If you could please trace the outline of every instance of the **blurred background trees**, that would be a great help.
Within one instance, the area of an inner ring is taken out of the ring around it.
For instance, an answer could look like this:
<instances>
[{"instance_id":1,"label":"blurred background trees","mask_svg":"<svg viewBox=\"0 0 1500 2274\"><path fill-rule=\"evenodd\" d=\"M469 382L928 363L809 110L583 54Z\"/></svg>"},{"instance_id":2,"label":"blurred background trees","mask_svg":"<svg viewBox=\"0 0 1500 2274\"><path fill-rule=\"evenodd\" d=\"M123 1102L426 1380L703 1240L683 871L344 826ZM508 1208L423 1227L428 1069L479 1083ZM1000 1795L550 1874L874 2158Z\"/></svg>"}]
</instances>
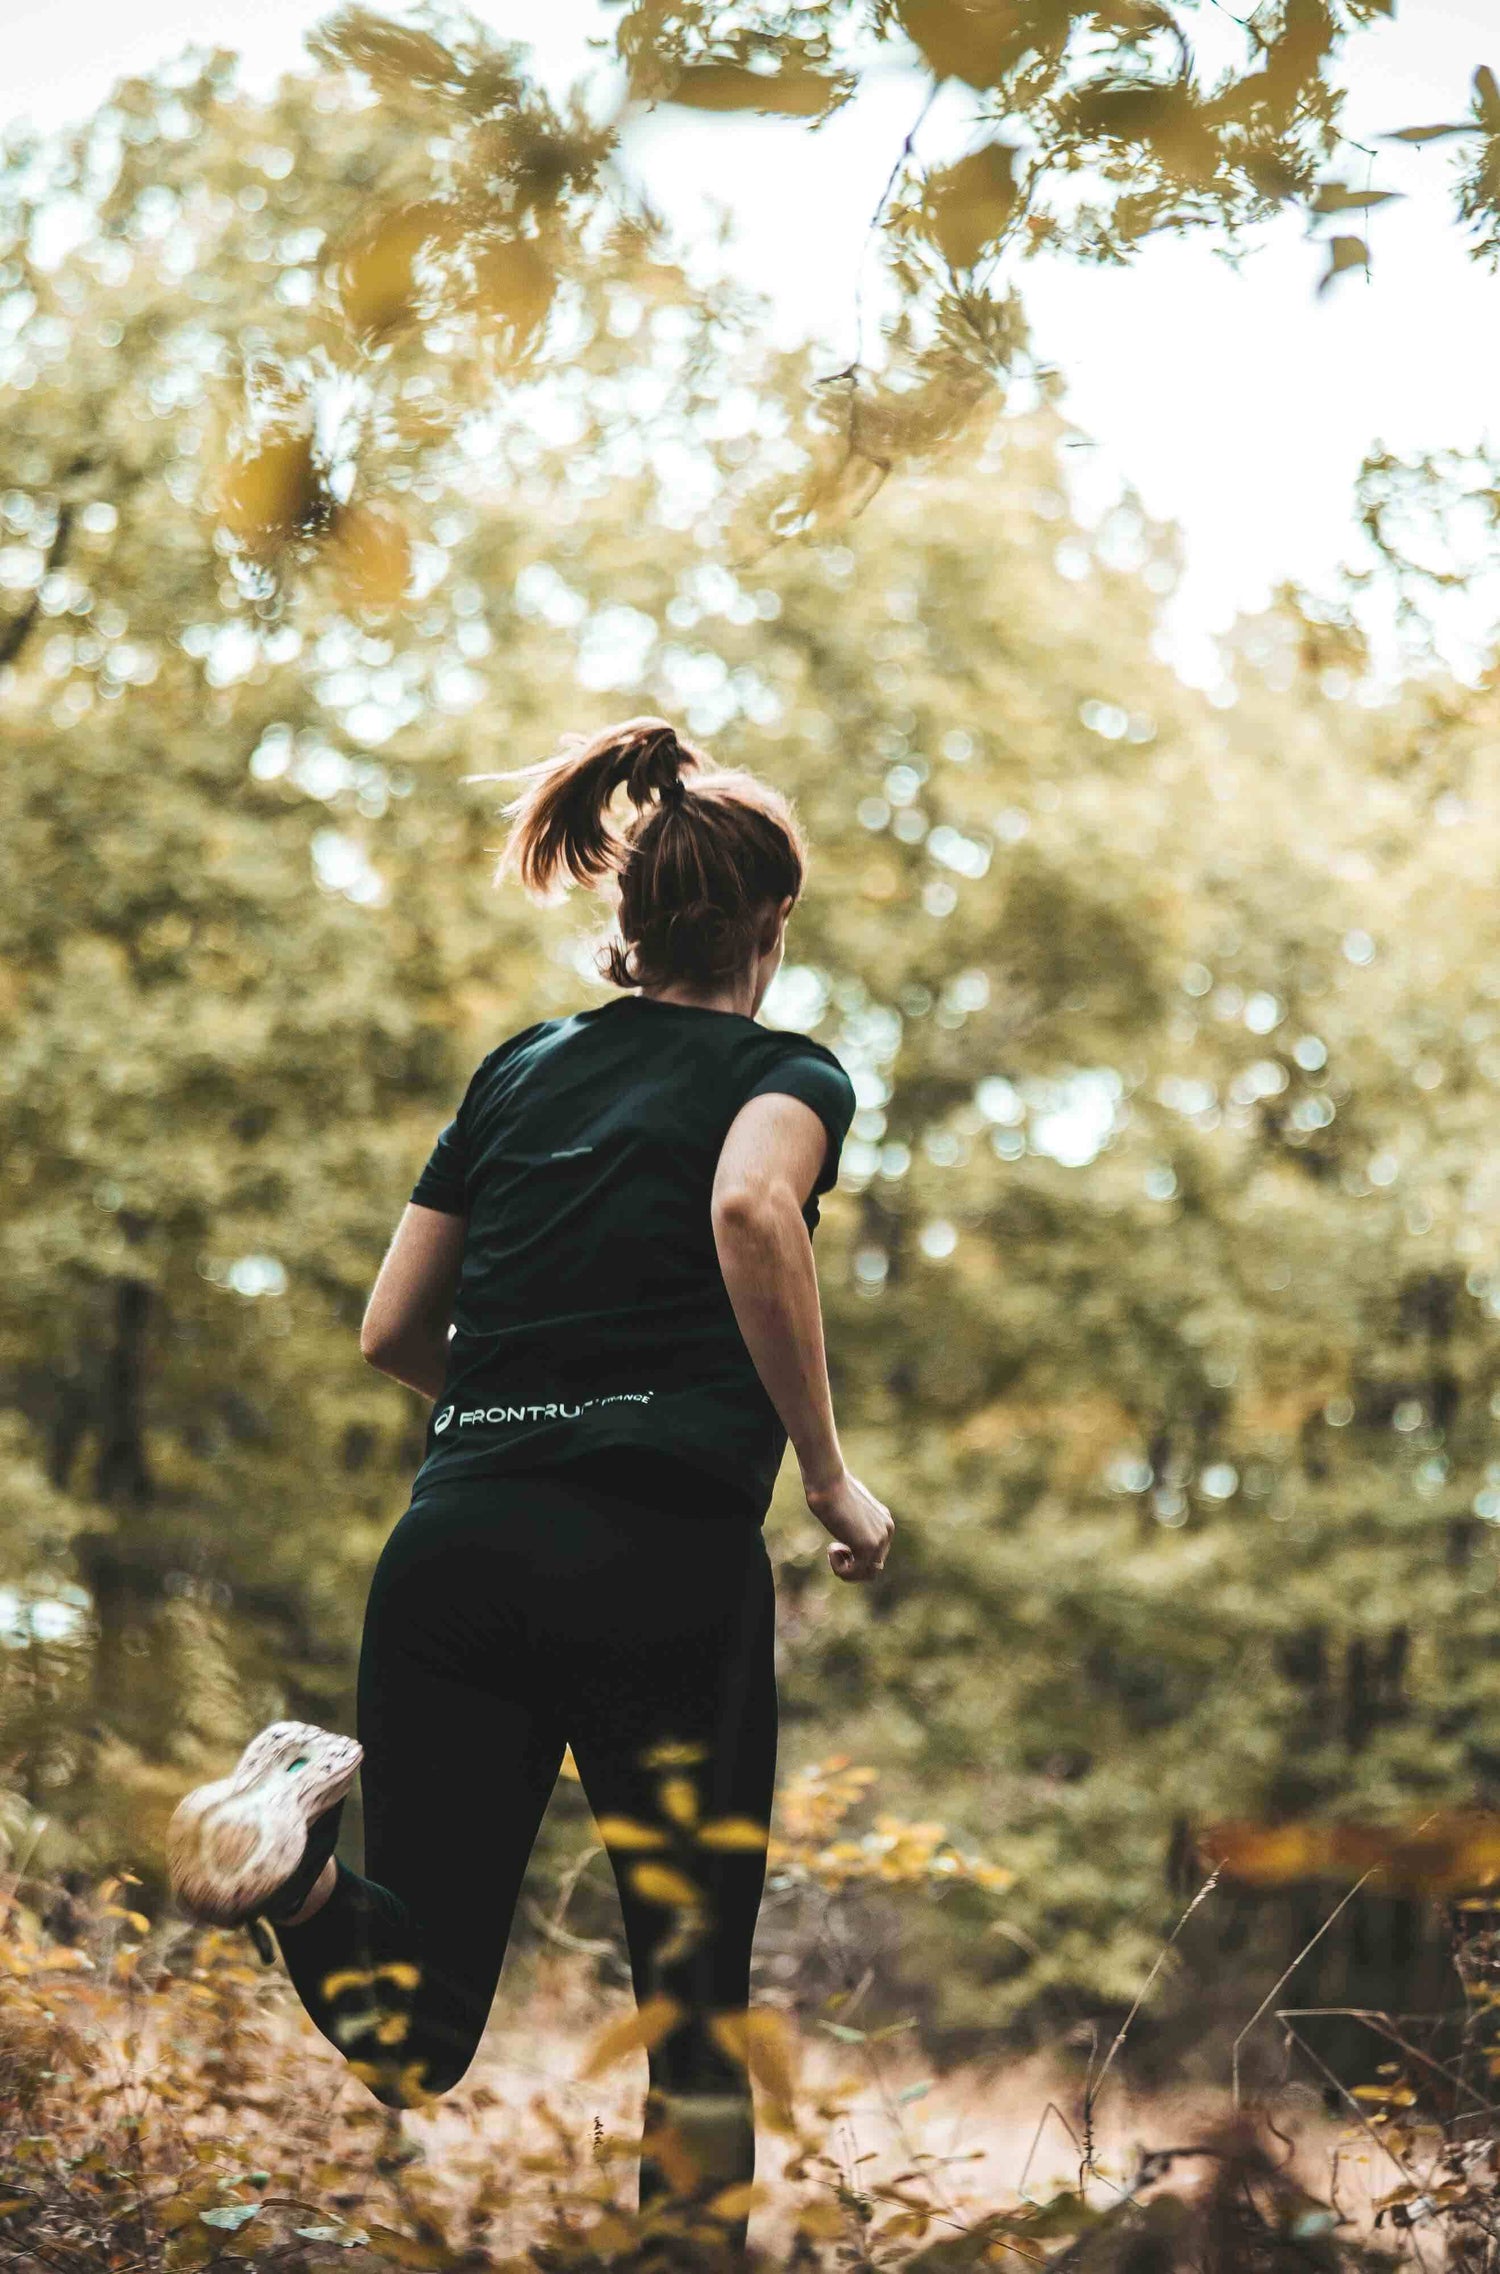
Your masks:
<instances>
[{"instance_id":1,"label":"blurred background trees","mask_svg":"<svg viewBox=\"0 0 1500 2274\"><path fill-rule=\"evenodd\" d=\"M0 1754L52 1865L145 1860L180 1789L275 1710L345 1719L365 1580L420 1452L420 1405L358 1364L354 1332L385 1238L473 1060L507 1029L595 998L590 913L491 894L502 772L617 714L660 708L797 796L816 862L771 1016L831 1042L853 1072L861 1105L820 1249L851 1451L901 1517L901 1552L872 1594L834 1589L791 1495L775 1510L791 1761L848 1753L1016 1875L1007 1892L963 1884L903 1928L899 1966L939 2029L1053 2023L1129 2000L1197 1877L1193 1828L1229 1816L1393 1820L1493 1800L1500 1234L1487 1136L1500 1070L1494 690L1426 676L1377 694L1352 623L1292 592L1236 635L1232 706L1185 689L1151 646L1174 543L1127 502L1091 528L1070 507L1059 410L1005 411L1022 315L972 273L1067 169L1060 143L1021 203L998 159L890 208L899 311L886 364L836 380L762 342L753 306L690 275L611 169L605 131L544 101L508 49L343 16L269 103L241 97L221 56L130 84L65 146L12 141L0 187L1 1134L8 1178L0 1278ZM1259 86L1219 105L1178 85L1161 115L1064 101L1071 12L1010 91L1051 134L1149 144L1068 227L1094 256L1116 235L1318 194L1337 108L1321 74L1361 10L1268 18ZM838 9L734 22L634 6L620 24L642 95L817 111L839 88ZM1304 1917L1222 1900L1205 1912L1204 1970L1232 1930L1274 1971ZM1001 90L949 47L979 11L896 10L933 69ZM1173 40L1170 10L1095 26L1118 72ZM1361 1980L1389 1986L1408 1959L1368 1937Z\"/></svg>"}]
</instances>

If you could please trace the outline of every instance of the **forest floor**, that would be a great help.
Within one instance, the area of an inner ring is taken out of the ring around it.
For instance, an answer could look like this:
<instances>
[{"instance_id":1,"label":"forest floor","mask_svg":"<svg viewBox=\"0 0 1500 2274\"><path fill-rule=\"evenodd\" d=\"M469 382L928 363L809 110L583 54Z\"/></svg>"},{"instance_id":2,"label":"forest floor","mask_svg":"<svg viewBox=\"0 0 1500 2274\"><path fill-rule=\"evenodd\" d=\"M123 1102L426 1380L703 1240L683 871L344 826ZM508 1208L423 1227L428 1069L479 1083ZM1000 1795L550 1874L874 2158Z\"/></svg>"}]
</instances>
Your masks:
<instances>
[{"instance_id":1,"label":"forest floor","mask_svg":"<svg viewBox=\"0 0 1500 2274\"><path fill-rule=\"evenodd\" d=\"M18 1905L0 1937L0 1966L10 1978L0 2005L0 2266L58 2274L188 2274L221 2266L557 2269L639 2264L640 2233L627 2212L644 2090L644 2055L600 2036L631 2011L622 1994L601 1995L578 1960L547 1957L514 1968L472 2072L445 2101L397 2115L381 2109L301 2015L277 1969L262 1970L243 1936L194 1935L131 1913L125 1899L102 1902L68 1938L48 1934ZM1278 2101L1270 2126L1238 2125L1225 2093L1139 2094L1117 2069L1092 2107L1086 2174L1081 2081L1039 2058L932 2068L908 2033L851 2045L776 2018L754 2068L762 2127L752 2232L767 2265L961 2268L1067 2260L1114 2265L1122 2205L1134 2234L1160 2246L1139 2264L1353 2265L1369 2239L1394 2252L1401 2237L1372 2232L1373 2204L1404 2176L1374 2137L1330 2121L1311 2092ZM1254 2250L1227 2252L1211 2221L1243 2239L1252 2219Z\"/></svg>"}]
</instances>

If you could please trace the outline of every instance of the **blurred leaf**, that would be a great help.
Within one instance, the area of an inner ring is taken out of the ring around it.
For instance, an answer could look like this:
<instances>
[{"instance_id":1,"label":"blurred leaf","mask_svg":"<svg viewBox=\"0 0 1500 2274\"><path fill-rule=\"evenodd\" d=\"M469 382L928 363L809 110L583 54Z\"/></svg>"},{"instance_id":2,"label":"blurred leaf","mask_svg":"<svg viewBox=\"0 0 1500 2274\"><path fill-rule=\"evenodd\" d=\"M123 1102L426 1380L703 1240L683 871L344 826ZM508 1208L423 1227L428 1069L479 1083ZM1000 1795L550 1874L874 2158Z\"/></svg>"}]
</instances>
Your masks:
<instances>
[{"instance_id":1,"label":"blurred leaf","mask_svg":"<svg viewBox=\"0 0 1500 2274\"><path fill-rule=\"evenodd\" d=\"M381 612L399 605L408 587L412 566L411 549L406 530L394 509L386 505L356 503L334 509L324 543L324 555L334 576L352 604Z\"/></svg>"},{"instance_id":2,"label":"blurred leaf","mask_svg":"<svg viewBox=\"0 0 1500 2274\"><path fill-rule=\"evenodd\" d=\"M340 308L350 332L367 350L383 346L405 327L418 321L421 311L416 265L423 254L451 251L463 235L463 211L454 201L428 198L378 211L365 221L333 261L333 275Z\"/></svg>"},{"instance_id":3,"label":"blurred leaf","mask_svg":"<svg viewBox=\"0 0 1500 2274\"><path fill-rule=\"evenodd\" d=\"M696 1836L698 1845L720 1852L752 1852L765 1849L768 1843L768 1829L749 1818L722 1818L703 1823L698 1829Z\"/></svg>"},{"instance_id":4,"label":"blurred leaf","mask_svg":"<svg viewBox=\"0 0 1500 2274\"><path fill-rule=\"evenodd\" d=\"M1478 114L1485 129L1492 133L1500 133L1500 85L1493 70L1487 66L1480 66L1474 71L1473 86Z\"/></svg>"},{"instance_id":5,"label":"blurred leaf","mask_svg":"<svg viewBox=\"0 0 1500 2274\"><path fill-rule=\"evenodd\" d=\"M949 265L956 270L972 268L1016 212L1018 194L1014 176L1015 152L1009 145L995 140L929 177L925 188L924 215L927 231Z\"/></svg>"},{"instance_id":6,"label":"blurred leaf","mask_svg":"<svg viewBox=\"0 0 1500 2274\"><path fill-rule=\"evenodd\" d=\"M1387 202L1396 201L1403 194L1384 191L1351 189L1336 183L1327 183L1320 186L1310 205L1310 210L1320 216L1358 210L1368 210Z\"/></svg>"},{"instance_id":7,"label":"blurred leaf","mask_svg":"<svg viewBox=\"0 0 1500 2274\"><path fill-rule=\"evenodd\" d=\"M1372 1874L1380 1884L1433 1895L1455 1893L1500 1883L1500 1818L1450 1814L1414 1828L1378 1827L1309 1821L1276 1825L1225 1823L1205 1828L1199 1843L1204 1856L1221 1865L1227 1876L1244 1884L1273 1887L1319 1878L1357 1879Z\"/></svg>"},{"instance_id":8,"label":"blurred leaf","mask_svg":"<svg viewBox=\"0 0 1500 2274\"><path fill-rule=\"evenodd\" d=\"M662 1992L645 2000L635 2011L610 2023L596 2036L587 2053L579 2074L585 2080L603 2073L636 2050L651 2050L674 2031L683 2019L685 2010L677 2001Z\"/></svg>"},{"instance_id":9,"label":"blurred leaf","mask_svg":"<svg viewBox=\"0 0 1500 2274\"><path fill-rule=\"evenodd\" d=\"M675 104L714 111L752 111L779 116L816 119L826 115L849 95L852 83L847 77L822 73L804 66L763 73L733 61L717 60L686 64L674 79L668 99Z\"/></svg>"},{"instance_id":10,"label":"blurred leaf","mask_svg":"<svg viewBox=\"0 0 1500 2274\"><path fill-rule=\"evenodd\" d=\"M664 1907L694 1909L701 1905L702 1893L683 1872L669 1866L642 1862L631 1867L628 1876L629 1887L643 1901Z\"/></svg>"},{"instance_id":11,"label":"blurred leaf","mask_svg":"<svg viewBox=\"0 0 1500 2274\"><path fill-rule=\"evenodd\" d=\"M1339 276L1355 271L1369 271L1369 249L1363 239L1350 235L1336 235L1329 242L1329 259L1327 267L1316 288L1319 295L1326 293Z\"/></svg>"},{"instance_id":12,"label":"blurred leaf","mask_svg":"<svg viewBox=\"0 0 1500 2274\"><path fill-rule=\"evenodd\" d=\"M198 2215L204 2225L218 2229L236 2232L259 2214L261 2207L258 2203L228 2204L200 2211Z\"/></svg>"},{"instance_id":13,"label":"blurred leaf","mask_svg":"<svg viewBox=\"0 0 1500 2274\"><path fill-rule=\"evenodd\" d=\"M696 1786L690 1778L680 1777L665 1778L659 1790L659 1801L663 1814L678 1825L689 1826L695 1822L698 1812L698 1798Z\"/></svg>"},{"instance_id":14,"label":"blurred leaf","mask_svg":"<svg viewBox=\"0 0 1500 2274\"><path fill-rule=\"evenodd\" d=\"M643 1824L629 1818L614 1816L607 1816L596 1820L599 1837L607 1848L613 1850L635 1851L659 1849L667 1845L667 1837L659 1828Z\"/></svg>"},{"instance_id":15,"label":"blurred leaf","mask_svg":"<svg viewBox=\"0 0 1500 2274\"><path fill-rule=\"evenodd\" d=\"M473 243L469 252L472 302L492 325L510 357L522 359L534 350L544 329L557 289L557 273L536 239L520 235L500 238L489 236Z\"/></svg>"},{"instance_id":16,"label":"blurred leaf","mask_svg":"<svg viewBox=\"0 0 1500 2274\"><path fill-rule=\"evenodd\" d=\"M714 2041L740 2066L745 2068L781 2114L789 2112L795 2099L798 2059L797 2039L784 2016L770 2008L754 2007L747 2010L730 2010L711 2015L709 2025Z\"/></svg>"},{"instance_id":17,"label":"blurred leaf","mask_svg":"<svg viewBox=\"0 0 1500 2274\"><path fill-rule=\"evenodd\" d=\"M315 528L326 512L328 500L314 456L311 419L302 425L266 428L231 461L221 476L217 500L220 519L233 538L249 553L268 556L295 536Z\"/></svg>"},{"instance_id":18,"label":"blurred leaf","mask_svg":"<svg viewBox=\"0 0 1500 2274\"><path fill-rule=\"evenodd\" d=\"M413 88L458 89L465 75L454 53L432 34L362 7L345 5L311 31L305 40L311 57L327 66L359 71L381 92L400 96Z\"/></svg>"},{"instance_id":19,"label":"blurred leaf","mask_svg":"<svg viewBox=\"0 0 1500 2274\"><path fill-rule=\"evenodd\" d=\"M1475 129L1473 120L1455 123L1420 126L1398 130L1382 135L1379 139L1412 144L1420 144L1442 138L1473 133Z\"/></svg>"},{"instance_id":20,"label":"blurred leaf","mask_svg":"<svg viewBox=\"0 0 1500 2274\"><path fill-rule=\"evenodd\" d=\"M366 2229L369 2246L382 2257L402 2267L424 2270L446 2270L470 2263L465 2254L453 2251L441 2243L423 2241L372 2222Z\"/></svg>"},{"instance_id":21,"label":"blurred leaf","mask_svg":"<svg viewBox=\"0 0 1500 2274\"><path fill-rule=\"evenodd\" d=\"M1019 47L1038 35L1045 40L1048 30L1066 29L1069 11L1063 0L1049 0L1023 10L1015 0L897 0L896 18L937 79L956 77L979 91L996 85Z\"/></svg>"}]
</instances>

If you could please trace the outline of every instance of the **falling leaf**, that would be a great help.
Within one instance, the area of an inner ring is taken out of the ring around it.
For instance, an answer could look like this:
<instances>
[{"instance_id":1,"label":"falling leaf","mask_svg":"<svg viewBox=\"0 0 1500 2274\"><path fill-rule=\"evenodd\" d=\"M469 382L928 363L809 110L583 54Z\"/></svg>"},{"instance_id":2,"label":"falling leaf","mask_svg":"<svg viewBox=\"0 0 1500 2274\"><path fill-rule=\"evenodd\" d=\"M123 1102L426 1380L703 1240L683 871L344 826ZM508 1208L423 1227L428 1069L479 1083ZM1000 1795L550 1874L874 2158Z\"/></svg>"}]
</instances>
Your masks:
<instances>
[{"instance_id":1,"label":"falling leaf","mask_svg":"<svg viewBox=\"0 0 1500 2274\"><path fill-rule=\"evenodd\" d=\"M1014 0L898 0L896 15L902 29L919 50L936 79L958 78L979 91L996 85L1017 49L1018 11Z\"/></svg>"},{"instance_id":2,"label":"falling leaf","mask_svg":"<svg viewBox=\"0 0 1500 2274\"><path fill-rule=\"evenodd\" d=\"M797 2043L784 2017L770 2008L758 2007L723 2012L710 2016L710 2032L716 2043L739 2065L744 2067L767 2095L777 2112L789 2113L796 2091Z\"/></svg>"},{"instance_id":3,"label":"falling leaf","mask_svg":"<svg viewBox=\"0 0 1500 2274\"><path fill-rule=\"evenodd\" d=\"M453 52L431 34L362 8L346 5L308 35L307 46L314 59L330 67L358 70L381 92L400 95L412 87L457 88L466 74Z\"/></svg>"},{"instance_id":4,"label":"falling leaf","mask_svg":"<svg viewBox=\"0 0 1500 2274\"><path fill-rule=\"evenodd\" d=\"M1446 137L1473 133L1475 129L1473 121L1412 127L1393 131L1380 137L1379 139L1410 144L1420 144Z\"/></svg>"},{"instance_id":5,"label":"falling leaf","mask_svg":"<svg viewBox=\"0 0 1500 2274\"><path fill-rule=\"evenodd\" d=\"M321 1997L330 2003L350 1989L371 1987L375 1975L368 1969L344 1969L332 1971L324 1977L320 1985Z\"/></svg>"},{"instance_id":6,"label":"falling leaf","mask_svg":"<svg viewBox=\"0 0 1500 2274\"><path fill-rule=\"evenodd\" d=\"M737 2183L722 2190L711 2199L707 2207L714 2217L727 2221L745 2219L764 2197L763 2192L751 2181Z\"/></svg>"},{"instance_id":7,"label":"falling leaf","mask_svg":"<svg viewBox=\"0 0 1500 2274\"><path fill-rule=\"evenodd\" d=\"M708 1758L709 1748L704 1743L669 1740L651 1746L640 1755L642 1765L648 1769L657 1770L698 1765Z\"/></svg>"},{"instance_id":8,"label":"falling leaf","mask_svg":"<svg viewBox=\"0 0 1500 2274\"><path fill-rule=\"evenodd\" d=\"M1492 69L1487 66L1480 66L1475 70L1473 82L1476 104L1483 124L1490 132L1500 132L1500 86Z\"/></svg>"},{"instance_id":9,"label":"falling leaf","mask_svg":"<svg viewBox=\"0 0 1500 2274\"><path fill-rule=\"evenodd\" d=\"M1402 193L1377 190L1356 190L1334 182L1320 185L1310 204L1310 210L1316 215L1325 216L1348 211L1371 209L1386 202L1398 200Z\"/></svg>"},{"instance_id":10,"label":"falling leaf","mask_svg":"<svg viewBox=\"0 0 1500 2274\"><path fill-rule=\"evenodd\" d=\"M702 1899L700 1891L684 1873L670 1866L643 1862L632 1867L629 1876L629 1884L633 1892L645 1902L666 1907L698 1908Z\"/></svg>"},{"instance_id":11,"label":"falling leaf","mask_svg":"<svg viewBox=\"0 0 1500 2274\"><path fill-rule=\"evenodd\" d=\"M846 2234L849 2224L849 2214L833 2195L814 2199L800 2208L796 2218L796 2232L813 2240L835 2240Z\"/></svg>"},{"instance_id":12,"label":"falling leaf","mask_svg":"<svg viewBox=\"0 0 1500 2274\"><path fill-rule=\"evenodd\" d=\"M610 2023L596 2037L586 2055L580 2074L582 2080L601 2074L638 2049L649 2051L671 2033L683 2017L684 2009L678 2001L663 1993L658 1993L644 2001L635 2011Z\"/></svg>"},{"instance_id":13,"label":"falling leaf","mask_svg":"<svg viewBox=\"0 0 1500 2274\"><path fill-rule=\"evenodd\" d=\"M411 572L411 550L407 532L398 514L389 506L368 503L347 505L334 511L325 543L325 557L336 580L355 604L375 611L396 607L405 595Z\"/></svg>"},{"instance_id":14,"label":"falling leaf","mask_svg":"<svg viewBox=\"0 0 1500 2274\"><path fill-rule=\"evenodd\" d=\"M668 1777L660 1787L659 1800L663 1812L671 1821L684 1826L693 1824L698 1814L698 1799L696 1787L691 1779L684 1777Z\"/></svg>"},{"instance_id":15,"label":"falling leaf","mask_svg":"<svg viewBox=\"0 0 1500 2274\"><path fill-rule=\"evenodd\" d=\"M748 1818L724 1818L710 1821L700 1826L696 1835L699 1846L721 1852L746 1852L764 1850L768 1842L768 1828Z\"/></svg>"},{"instance_id":16,"label":"falling leaf","mask_svg":"<svg viewBox=\"0 0 1500 2274\"><path fill-rule=\"evenodd\" d=\"M487 239L470 246L469 261L472 275L471 300L495 328L497 337L511 357L522 358L539 342L557 290L557 272L533 237L514 235Z\"/></svg>"},{"instance_id":17,"label":"falling leaf","mask_svg":"<svg viewBox=\"0 0 1500 2274\"><path fill-rule=\"evenodd\" d=\"M311 420L266 428L233 459L220 478L218 515L231 536L248 552L266 555L317 524L326 509L326 494L314 458Z\"/></svg>"},{"instance_id":18,"label":"falling leaf","mask_svg":"<svg viewBox=\"0 0 1500 2274\"><path fill-rule=\"evenodd\" d=\"M718 60L684 65L673 83L668 99L677 104L713 111L751 111L788 117L819 118L826 115L847 97L853 84L846 76L824 74L807 67L786 67L773 73L760 73L743 64Z\"/></svg>"},{"instance_id":19,"label":"falling leaf","mask_svg":"<svg viewBox=\"0 0 1500 2274\"><path fill-rule=\"evenodd\" d=\"M1329 263L1316 288L1319 296L1325 294L1340 275L1357 270L1368 272L1369 265L1368 247L1361 238L1348 235L1337 235L1329 241Z\"/></svg>"},{"instance_id":20,"label":"falling leaf","mask_svg":"<svg viewBox=\"0 0 1500 2274\"><path fill-rule=\"evenodd\" d=\"M1003 142L993 141L929 177L926 187L924 210L927 231L949 265L956 270L970 269L999 235L1017 208L1017 191L1014 176L1015 150Z\"/></svg>"},{"instance_id":21,"label":"falling leaf","mask_svg":"<svg viewBox=\"0 0 1500 2274\"><path fill-rule=\"evenodd\" d=\"M461 234L462 216L458 205L439 199L427 199L380 211L367 220L334 260L333 273L339 305L349 330L367 350L383 345L406 325L417 321L420 311L416 263L427 249L451 250Z\"/></svg>"},{"instance_id":22,"label":"falling leaf","mask_svg":"<svg viewBox=\"0 0 1500 2274\"><path fill-rule=\"evenodd\" d=\"M659 1850L667 1844L666 1835L658 1829L626 1817L606 1816L596 1820L600 1838L607 1849L629 1851Z\"/></svg>"}]
</instances>

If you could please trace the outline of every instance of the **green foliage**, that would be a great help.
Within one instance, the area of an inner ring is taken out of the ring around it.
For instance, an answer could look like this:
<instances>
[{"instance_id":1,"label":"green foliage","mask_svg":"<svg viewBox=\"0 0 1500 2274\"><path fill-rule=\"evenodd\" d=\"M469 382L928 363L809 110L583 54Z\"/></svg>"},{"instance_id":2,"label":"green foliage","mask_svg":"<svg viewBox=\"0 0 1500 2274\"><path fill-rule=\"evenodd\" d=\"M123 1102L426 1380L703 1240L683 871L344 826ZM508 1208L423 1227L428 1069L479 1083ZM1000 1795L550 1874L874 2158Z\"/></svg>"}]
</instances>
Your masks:
<instances>
[{"instance_id":1,"label":"green foliage","mask_svg":"<svg viewBox=\"0 0 1500 2274\"><path fill-rule=\"evenodd\" d=\"M693 289L607 179L607 134L543 103L507 50L345 14L320 49L342 67L246 101L223 60L126 86L65 146L12 145L0 181L3 810L0 814L0 1126L10 1197L0 1238L0 1556L6 1756L57 1861L155 1853L171 1801L271 1712L343 1715L365 1578L421 1446L415 1401L358 1367L353 1332L390 1223L472 1060L501 1033L590 999L579 919L490 894L499 771L621 711L662 708L797 796L816 854L776 1012L844 1053L861 1105L822 1250L840 1403L858 1459L901 1518L900 1551L870 1598L835 1591L789 1502L778 1514L792 1747L877 1761L893 1801L1016 1875L1000 1902L958 1886L907 1938L941 2025L1043 2017L1134 1996L1174 1910L1166 1862L1207 1818L1318 1812L1389 1819L1492 1799L1496 1214L1488 1166L1500 999L1493 892L1494 694L1428 680L1367 706L1358 639L1289 595L1238 635L1232 709L1183 690L1151 648L1172 543L1128 505L1090 534L1068 512L1055 412L1002 419L996 383L1024 337L1018 305L967 281L914 317L892 366L813 387L805 358L771 354L731 294ZM1082 251L1189 210L1257 211L1252 165L1284 164L1308 197L1331 146L1328 61L1368 8L1266 17L1253 88L1153 91L1172 11L1136 11L1100 35L1141 66L1129 103L1078 82L1071 12L1021 57L968 47L999 15L910 5L899 18L933 63L1058 120L1109 190L1057 230ZM766 18L658 8L621 19L632 69L760 68L784 36L807 73L842 72L838 9ZM974 196L936 180L891 221L917 290L929 227L965 262L1041 208L991 150ZM82 216L76 250L43 257L57 199Z\"/></svg>"}]
</instances>

